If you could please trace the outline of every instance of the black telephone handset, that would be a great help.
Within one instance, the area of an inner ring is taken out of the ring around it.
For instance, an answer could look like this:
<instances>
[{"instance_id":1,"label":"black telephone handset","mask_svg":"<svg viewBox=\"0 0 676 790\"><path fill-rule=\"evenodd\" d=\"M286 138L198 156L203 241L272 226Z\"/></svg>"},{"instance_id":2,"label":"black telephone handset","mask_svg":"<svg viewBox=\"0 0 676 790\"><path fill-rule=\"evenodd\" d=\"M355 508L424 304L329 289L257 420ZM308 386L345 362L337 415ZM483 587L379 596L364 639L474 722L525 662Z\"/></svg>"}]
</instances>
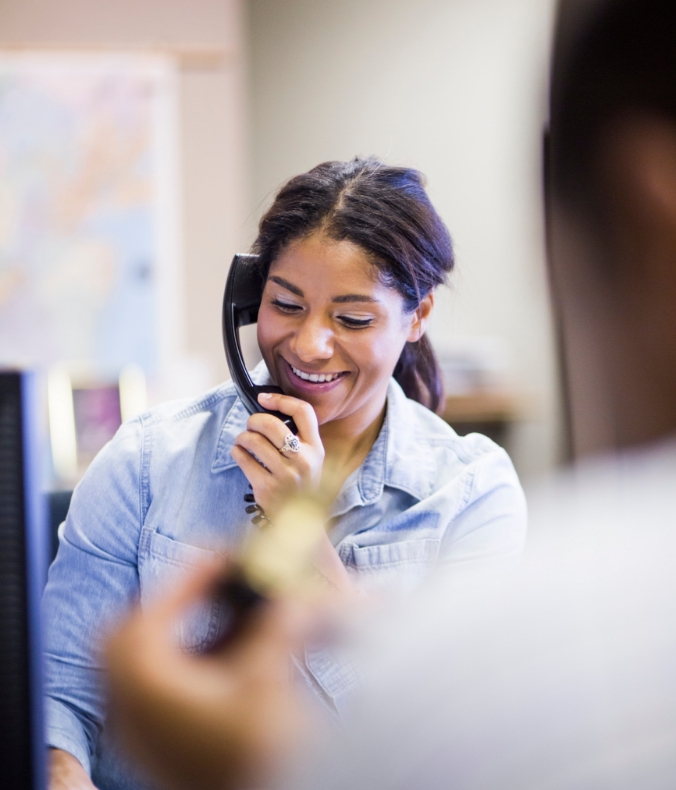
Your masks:
<instances>
[{"instance_id":1,"label":"black telephone handset","mask_svg":"<svg viewBox=\"0 0 676 790\"><path fill-rule=\"evenodd\" d=\"M297 435L297 428L292 418L279 412L265 409L258 402L258 395L263 392L283 393L278 386L260 386L254 384L246 367L241 349L239 334L240 327L256 323L265 283L258 268L258 256L239 254L234 256L226 281L222 314L223 341L228 365L236 391L249 413L267 412L280 419L293 433ZM225 614L221 618L220 629L204 652L213 652L222 648L237 637L253 612L265 601L265 597L253 587L246 577L245 568L237 565L213 592L214 599L224 606ZM244 496L247 513L251 515L254 526L263 529L270 523L262 508L256 502L252 490Z\"/></svg>"},{"instance_id":2,"label":"black telephone handset","mask_svg":"<svg viewBox=\"0 0 676 790\"><path fill-rule=\"evenodd\" d=\"M240 327L256 323L265 283L258 268L258 256L239 254L234 256L227 278L223 303L222 322L223 338L227 361L234 385L238 394L249 413L267 412L280 419L293 433L297 435L297 428L292 418L279 412L265 409L258 402L258 395L263 392L283 393L278 386L260 386L254 384L247 370L242 353L239 336ZM213 592L214 599L224 606L226 614L222 616L219 630L204 652L216 652L237 638L250 616L266 599L247 579L245 567L235 567ZM256 502L252 490L244 496L247 514L253 514L252 523L263 530L270 523L262 508Z\"/></svg>"},{"instance_id":3,"label":"black telephone handset","mask_svg":"<svg viewBox=\"0 0 676 790\"><path fill-rule=\"evenodd\" d=\"M292 418L277 411L264 409L258 402L258 395L263 392L283 393L280 387L271 385L261 386L254 384L245 365L239 339L239 328L257 322L264 285L264 281L258 268L258 256L239 254L234 256L227 278L224 296L222 318L223 338L228 366L237 392L249 413L263 412L272 414L283 422L295 434L299 433Z\"/></svg>"}]
</instances>

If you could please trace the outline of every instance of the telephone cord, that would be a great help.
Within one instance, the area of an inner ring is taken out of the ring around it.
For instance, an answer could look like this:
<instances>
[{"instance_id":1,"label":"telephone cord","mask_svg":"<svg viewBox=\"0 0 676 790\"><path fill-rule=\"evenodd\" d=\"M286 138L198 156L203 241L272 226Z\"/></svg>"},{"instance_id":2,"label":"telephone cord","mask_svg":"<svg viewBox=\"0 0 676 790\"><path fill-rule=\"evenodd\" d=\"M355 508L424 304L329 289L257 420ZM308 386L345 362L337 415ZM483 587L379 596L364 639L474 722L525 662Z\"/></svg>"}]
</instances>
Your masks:
<instances>
[{"instance_id":1,"label":"telephone cord","mask_svg":"<svg viewBox=\"0 0 676 790\"><path fill-rule=\"evenodd\" d=\"M251 493L246 493L244 496L244 500L247 504L245 510L247 514L255 514L251 520L253 525L260 528L265 528L270 522L262 507L255 501L255 498L251 484L249 484L249 489L251 489Z\"/></svg>"}]
</instances>

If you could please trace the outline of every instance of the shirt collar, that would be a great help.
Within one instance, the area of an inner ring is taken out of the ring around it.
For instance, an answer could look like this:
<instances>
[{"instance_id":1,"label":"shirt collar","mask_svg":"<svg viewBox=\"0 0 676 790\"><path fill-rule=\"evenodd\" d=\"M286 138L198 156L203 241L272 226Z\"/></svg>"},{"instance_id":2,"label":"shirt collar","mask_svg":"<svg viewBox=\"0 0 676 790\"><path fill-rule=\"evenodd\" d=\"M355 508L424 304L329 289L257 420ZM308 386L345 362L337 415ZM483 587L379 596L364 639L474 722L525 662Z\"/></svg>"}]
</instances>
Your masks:
<instances>
[{"instance_id":1,"label":"shirt collar","mask_svg":"<svg viewBox=\"0 0 676 790\"><path fill-rule=\"evenodd\" d=\"M406 396L397 382L392 378L388 386L386 415L379 435L360 469L346 480L330 510L330 517L339 516L356 506L372 505L379 500L385 486L396 488L410 494L419 501L429 496L433 489L435 480L435 460L429 450L429 440L414 412L416 407Z\"/></svg>"},{"instance_id":2,"label":"shirt collar","mask_svg":"<svg viewBox=\"0 0 676 790\"><path fill-rule=\"evenodd\" d=\"M405 491L420 501L430 495L434 485L435 467L434 459L429 451L429 439L414 412L416 406L408 400L397 382L392 378L388 384L386 416L379 435L361 467L346 480L331 508L331 517L338 516L354 507L372 504L379 500L386 485ZM244 430L249 415L240 398L236 396L224 419L212 465L212 472L217 473L237 466L230 453L237 435ZM253 382L260 385L271 383L271 377L263 361L251 372Z\"/></svg>"},{"instance_id":3,"label":"shirt collar","mask_svg":"<svg viewBox=\"0 0 676 790\"><path fill-rule=\"evenodd\" d=\"M221 429L211 469L212 473L218 473L237 466L230 452L238 435L245 430L249 415L242 401L234 392L234 399L230 408L227 412ZM273 383L264 361L261 361L251 372L252 381L258 385L269 384Z\"/></svg>"}]
</instances>

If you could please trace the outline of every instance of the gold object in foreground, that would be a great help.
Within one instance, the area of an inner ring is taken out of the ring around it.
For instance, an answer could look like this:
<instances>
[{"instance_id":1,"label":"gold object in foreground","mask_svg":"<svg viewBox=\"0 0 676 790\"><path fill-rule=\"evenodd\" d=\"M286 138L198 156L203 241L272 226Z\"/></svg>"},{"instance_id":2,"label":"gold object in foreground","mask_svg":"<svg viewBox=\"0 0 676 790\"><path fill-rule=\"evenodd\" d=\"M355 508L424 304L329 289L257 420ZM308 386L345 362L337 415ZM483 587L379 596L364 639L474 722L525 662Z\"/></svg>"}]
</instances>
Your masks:
<instances>
[{"instance_id":1,"label":"gold object in foreground","mask_svg":"<svg viewBox=\"0 0 676 790\"><path fill-rule=\"evenodd\" d=\"M291 593L297 595L308 594L317 588L317 578L312 566L313 555L324 533L327 516L326 508L319 499L305 495L293 498L276 516L274 522L262 530L254 532L245 546L240 561L244 577L255 591L267 597Z\"/></svg>"}]
</instances>

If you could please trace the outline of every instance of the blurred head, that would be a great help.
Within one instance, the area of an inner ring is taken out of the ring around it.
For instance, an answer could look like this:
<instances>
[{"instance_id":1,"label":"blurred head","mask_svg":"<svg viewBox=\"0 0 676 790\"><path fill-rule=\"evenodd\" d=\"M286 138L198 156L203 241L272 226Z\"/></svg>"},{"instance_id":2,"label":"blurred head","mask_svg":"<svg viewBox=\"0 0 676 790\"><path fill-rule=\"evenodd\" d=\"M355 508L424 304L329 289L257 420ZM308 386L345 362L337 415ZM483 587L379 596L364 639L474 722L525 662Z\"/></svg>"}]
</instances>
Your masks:
<instances>
[{"instance_id":1,"label":"blurred head","mask_svg":"<svg viewBox=\"0 0 676 790\"><path fill-rule=\"evenodd\" d=\"M349 162L328 162L290 180L278 193L273 204L261 220L253 251L259 255L266 283L258 324L259 343L268 367L284 390L314 404L320 424L344 417L379 399L381 409L390 376L394 375L408 396L436 411L442 398L441 379L434 354L424 332L433 303L433 290L444 281L454 264L451 242L447 229L428 199L421 174L411 169L388 167L372 159L355 159Z\"/></svg>"},{"instance_id":2,"label":"blurred head","mask_svg":"<svg viewBox=\"0 0 676 790\"><path fill-rule=\"evenodd\" d=\"M562 330L575 450L578 454L606 450L651 441L676 430L676 45L676 4L669 0L561 0L551 91L550 146L548 161L549 228L553 286Z\"/></svg>"}]
</instances>

